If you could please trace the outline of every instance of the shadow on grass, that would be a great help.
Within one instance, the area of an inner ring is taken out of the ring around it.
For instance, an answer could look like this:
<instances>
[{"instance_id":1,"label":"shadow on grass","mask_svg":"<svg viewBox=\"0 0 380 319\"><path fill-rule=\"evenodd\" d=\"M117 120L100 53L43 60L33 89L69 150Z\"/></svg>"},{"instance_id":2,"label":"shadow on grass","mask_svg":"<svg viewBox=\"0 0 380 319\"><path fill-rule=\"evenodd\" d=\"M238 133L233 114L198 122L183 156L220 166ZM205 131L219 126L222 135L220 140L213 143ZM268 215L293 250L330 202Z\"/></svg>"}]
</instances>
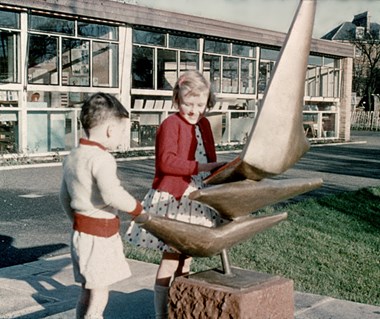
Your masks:
<instances>
[{"instance_id":1,"label":"shadow on grass","mask_svg":"<svg viewBox=\"0 0 380 319\"><path fill-rule=\"evenodd\" d=\"M319 197L316 202L325 207L356 218L369 224L368 226L374 227L380 230L380 190L377 188L366 188L351 192L347 192L332 196Z\"/></svg>"}]
</instances>

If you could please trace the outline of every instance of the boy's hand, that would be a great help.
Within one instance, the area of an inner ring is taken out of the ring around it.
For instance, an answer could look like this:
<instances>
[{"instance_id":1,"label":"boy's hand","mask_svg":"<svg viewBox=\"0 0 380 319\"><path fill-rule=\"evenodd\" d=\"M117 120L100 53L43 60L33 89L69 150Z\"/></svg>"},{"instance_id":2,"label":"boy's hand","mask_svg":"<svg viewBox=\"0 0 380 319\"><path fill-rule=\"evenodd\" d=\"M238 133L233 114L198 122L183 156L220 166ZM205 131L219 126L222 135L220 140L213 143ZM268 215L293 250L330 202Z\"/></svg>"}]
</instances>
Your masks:
<instances>
[{"instance_id":1,"label":"boy's hand","mask_svg":"<svg viewBox=\"0 0 380 319\"><path fill-rule=\"evenodd\" d=\"M151 215L150 214L145 212L144 210L143 212L134 218L133 217L133 221L139 224L143 224L147 222L151 219Z\"/></svg>"}]
</instances>

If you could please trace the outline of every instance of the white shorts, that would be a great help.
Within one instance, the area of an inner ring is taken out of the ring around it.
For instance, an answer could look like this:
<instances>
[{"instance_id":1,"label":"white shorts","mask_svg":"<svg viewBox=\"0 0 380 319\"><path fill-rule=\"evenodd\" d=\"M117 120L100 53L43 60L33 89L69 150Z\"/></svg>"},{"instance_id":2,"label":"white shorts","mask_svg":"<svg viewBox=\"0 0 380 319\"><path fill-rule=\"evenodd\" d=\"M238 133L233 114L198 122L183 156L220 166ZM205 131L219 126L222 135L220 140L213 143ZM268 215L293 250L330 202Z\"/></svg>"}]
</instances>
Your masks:
<instances>
[{"instance_id":1,"label":"white shorts","mask_svg":"<svg viewBox=\"0 0 380 319\"><path fill-rule=\"evenodd\" d=\"M123 244L119 233L107 238L95 236L73 230L71 248L71 254L73 265L74 277L75 281L84 284L85 289L91 289L110 286L112 284L131 276L131 271L124 254Z\"/></svg>"}]
</instances>

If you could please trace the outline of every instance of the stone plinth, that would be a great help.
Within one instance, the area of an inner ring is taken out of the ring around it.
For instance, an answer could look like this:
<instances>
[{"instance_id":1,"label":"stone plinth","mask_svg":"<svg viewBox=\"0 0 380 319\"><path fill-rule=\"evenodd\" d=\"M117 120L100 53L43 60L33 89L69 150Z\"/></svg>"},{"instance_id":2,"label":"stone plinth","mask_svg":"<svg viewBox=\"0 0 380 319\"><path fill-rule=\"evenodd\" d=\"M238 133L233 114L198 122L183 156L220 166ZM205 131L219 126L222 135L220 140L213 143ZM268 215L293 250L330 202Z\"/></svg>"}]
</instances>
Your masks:
<instances>
[{"instance_id":1,"label":"stone plinth","mask_svg":"<svg viewBox=\"0 0 380 319\"><path fill-rule=\"evenodd\" d=\"M227 319L294 319L294 311L293 281L277 276L245 270L233 267L231 275L225 275L217 270L211 270L194 274L187 277L177 277L171 286L169 293L169 318L174 319L212 319L216 318Z\"/></svg>"}]
</instances>

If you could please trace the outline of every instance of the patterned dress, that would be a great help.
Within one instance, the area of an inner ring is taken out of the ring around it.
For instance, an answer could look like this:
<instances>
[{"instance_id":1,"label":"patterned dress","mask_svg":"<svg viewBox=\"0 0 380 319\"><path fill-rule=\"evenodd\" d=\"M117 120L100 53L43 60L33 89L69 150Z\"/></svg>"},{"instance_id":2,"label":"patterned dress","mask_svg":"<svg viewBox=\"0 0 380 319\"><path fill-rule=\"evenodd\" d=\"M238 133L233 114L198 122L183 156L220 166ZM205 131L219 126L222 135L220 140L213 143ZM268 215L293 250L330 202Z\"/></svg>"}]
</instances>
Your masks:
<instances>
[{"instance_id":1,"label":"patterned dress","mask_svg":"<svg viewBox=\"0 0 380 319\"><path fill-rule=\"evenodd\" d=\"M197 175L192 176L191 182L180 200L176 200L174 196L166 192L153 189L149 190L142 203L145 210L150 213L189 223L211 227L227 222L221 218L217 212L209 207L199 202L191 200L187 197L191 192L204 187L203 179L209 175L209 172L202 172ZM126 237L129 242L138 247L149 248L163 252L175 252L177 251L168 246L161 240L157 238L136 224L132 222L127 231ZM196 131L197 147L195 157L199 163L207 163L207 158L199 128L195 125Z\"/></svg>"}]
</instances>

